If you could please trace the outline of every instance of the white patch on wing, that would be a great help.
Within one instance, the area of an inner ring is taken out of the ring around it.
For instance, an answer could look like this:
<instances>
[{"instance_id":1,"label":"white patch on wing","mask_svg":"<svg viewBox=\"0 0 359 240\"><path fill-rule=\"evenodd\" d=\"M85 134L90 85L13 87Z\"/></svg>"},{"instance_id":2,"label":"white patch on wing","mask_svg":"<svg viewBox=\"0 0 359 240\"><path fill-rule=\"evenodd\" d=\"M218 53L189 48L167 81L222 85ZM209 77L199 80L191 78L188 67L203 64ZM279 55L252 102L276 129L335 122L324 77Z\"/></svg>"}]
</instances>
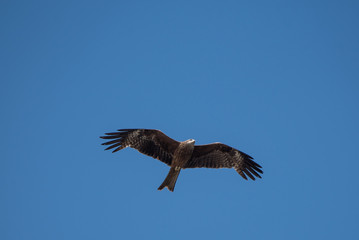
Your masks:
<instances>
[{"instance_id":1,"label":"white patch on wing","mask_svg":"<svg viewBox=\"0 0 359 240\"><path fill-rule=\"evenodd\" d=\"M140 130L136 130L136 131L131 132L131 138L137 138L139 135Z\"/></svg>"},{"instance_id":2,"label":"white patch on wing","mask_svg":"<svg viewBox=\"0 0 359 240\"><path fill-rule=\"evenodd\" d=\"M242 155L239 151L235 151L235 165L239 166L240 167L242 166L244 162L243 161L243 157Z\"/></svg>"}]
</instances>

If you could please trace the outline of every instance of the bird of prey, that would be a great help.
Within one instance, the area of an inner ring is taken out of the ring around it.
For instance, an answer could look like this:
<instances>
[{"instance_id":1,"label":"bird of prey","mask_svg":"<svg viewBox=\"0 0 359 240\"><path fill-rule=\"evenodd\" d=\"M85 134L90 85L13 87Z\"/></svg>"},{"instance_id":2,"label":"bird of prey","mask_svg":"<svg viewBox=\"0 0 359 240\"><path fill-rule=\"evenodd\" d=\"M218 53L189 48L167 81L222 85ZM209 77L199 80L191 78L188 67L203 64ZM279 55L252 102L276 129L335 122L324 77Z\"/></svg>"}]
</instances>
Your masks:
<instances>
[{"instance_id":1,"label":"bird of prey","mask_svg":"<svg viewBox=\"0 0 359 240\"><path fill-rule=\"evenodd\" d=\"M158 189L161 190L166 187L173 192L179 174L181 169L192 168L234 168L243 178L247 180L247 176L255 181L255 176L261 178L262 171L260 165L253 161L251 156L222 143L215 143L204 145L195 145L195 140L191 139L181 142L179 142L167 136L159 130L149 129L120 129L116 132L107 133L100 138L110 140L101 145L111 145L104 150L114 149L113 152L116 152L124 148L129 147L136 149L141 153L145 154L161 161L170 166L170 171L165 179Z\"/></svg>"}]
</instances>

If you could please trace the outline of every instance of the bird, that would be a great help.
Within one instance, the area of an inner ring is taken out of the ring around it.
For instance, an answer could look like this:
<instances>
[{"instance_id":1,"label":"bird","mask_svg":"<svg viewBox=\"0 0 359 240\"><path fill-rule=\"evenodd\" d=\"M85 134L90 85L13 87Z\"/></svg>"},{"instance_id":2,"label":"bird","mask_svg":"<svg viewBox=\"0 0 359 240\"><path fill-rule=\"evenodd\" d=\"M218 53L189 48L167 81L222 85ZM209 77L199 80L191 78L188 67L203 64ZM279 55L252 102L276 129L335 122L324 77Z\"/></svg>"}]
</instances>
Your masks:
<instances>
[{"instance_id":1,"label":"bird","mask_svg":"<svg viewBox=\"0 0 359 240\"><path fill-rule=\"evenodd\" d=\"M110 140L101 144L104 145L109 145L105 150L115 149L112 152L114 153L127 147L133 148L144 154L159 160L166 164L170 167L169 173L163 182L158 188L159 191L167 187L169 191L173 192L176 184L177 179L181 170L189 168L234 168L242 178L248 180L247 176L254 181L255 177L260 178L263 173L259 164L252 160L253 158L247 154L220 142L203 145L195 145L195 139L190 139L180 142L169 137L159 130L153 129L120 129L115 132L106 133L99 138Z\"/></svg>"}]
</instances>

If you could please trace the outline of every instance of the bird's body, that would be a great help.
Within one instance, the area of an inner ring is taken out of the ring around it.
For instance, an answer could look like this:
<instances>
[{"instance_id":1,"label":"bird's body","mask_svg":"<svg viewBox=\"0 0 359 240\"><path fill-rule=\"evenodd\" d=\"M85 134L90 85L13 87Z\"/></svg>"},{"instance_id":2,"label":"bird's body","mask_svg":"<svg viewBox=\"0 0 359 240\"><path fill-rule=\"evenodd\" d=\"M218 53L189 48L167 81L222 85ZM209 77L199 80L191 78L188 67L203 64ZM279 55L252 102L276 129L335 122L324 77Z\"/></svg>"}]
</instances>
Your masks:
<instances>
[{"instance_id":1,"label":"bird's body","mask_svg":"<svg viewBox=\"0 0 359 240\"><path fill-rule=\"evenodd\" d=\"M190 159L193 153L195 141L192 139L185 141L180 143L174 153L172 162L171 167L180 168L184 168L187 163Z\"/></svg>"},{"instance_id":2,"label":"bird's body","mask_svg":"<svg viewBox=\"0 0 359 240\"><path fill-rule=\"evenodd\" d=\"M167 186L170 191L173 191L179 174L182 168L184 168L188 162L191 158L194 149L194 145L195 141L191 139L180 143L178 147L175 151L173 157L171 168L166 178L159 188L157 189L160 190Z\"/></svg>"},{"instance_id":3,"label":"bird's body","mask_svg":"<svg viewBox=\"0 0 359 240\"><path fill-rule=\"evenodd\" d=\"M254 175L259 178L262 177L257 173L263 173L260 165L254 162L250 156L240 151L221 143L215 143L195 146L195 140L191 139L181 142L179 142L170 138L158 130L146 129L121 129L117 132L109 133L100 138L113 140L103 143L103 145L111 145L105 150L115 148L113 153L126 147L131 147L136 149L140 152L162 161L171 167L167 177L158 189L161 190L166 187L171 191L173 191L179 174L181 169L202 167L211 168L234 168L243 178L247 180L246 175L255 180Z\"/></svg>"}]
</instances>

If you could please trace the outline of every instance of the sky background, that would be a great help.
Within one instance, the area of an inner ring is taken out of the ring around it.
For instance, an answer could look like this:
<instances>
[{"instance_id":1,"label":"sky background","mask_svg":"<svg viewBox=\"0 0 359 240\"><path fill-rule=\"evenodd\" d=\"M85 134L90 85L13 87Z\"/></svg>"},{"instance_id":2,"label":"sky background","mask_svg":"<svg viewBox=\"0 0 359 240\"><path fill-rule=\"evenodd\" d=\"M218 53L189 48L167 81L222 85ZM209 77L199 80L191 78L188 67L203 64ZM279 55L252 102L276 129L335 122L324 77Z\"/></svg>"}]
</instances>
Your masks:
<instances>
[{"instance_id":1,"label":"sky background","mask_svg":"<svg viewBox=\"0 0 359 240\"><path fill-rule=\"evenodd\" d=\"M359 199L358 160L359 110L359 1L63 1L5 1L0 2L0 105L1 109L0 212L0 240L109 239L358 239ZM196 139L197 144L223 142L253 156L263 167L263 178L256 181L245 181L232 169L188 169L181 172L174 192L156 190L170 170L165 164L128 148L115 154L105 151L99 136L122 128L149 128L160 129L176 140Z\"/></svg>"}]
</instances>

